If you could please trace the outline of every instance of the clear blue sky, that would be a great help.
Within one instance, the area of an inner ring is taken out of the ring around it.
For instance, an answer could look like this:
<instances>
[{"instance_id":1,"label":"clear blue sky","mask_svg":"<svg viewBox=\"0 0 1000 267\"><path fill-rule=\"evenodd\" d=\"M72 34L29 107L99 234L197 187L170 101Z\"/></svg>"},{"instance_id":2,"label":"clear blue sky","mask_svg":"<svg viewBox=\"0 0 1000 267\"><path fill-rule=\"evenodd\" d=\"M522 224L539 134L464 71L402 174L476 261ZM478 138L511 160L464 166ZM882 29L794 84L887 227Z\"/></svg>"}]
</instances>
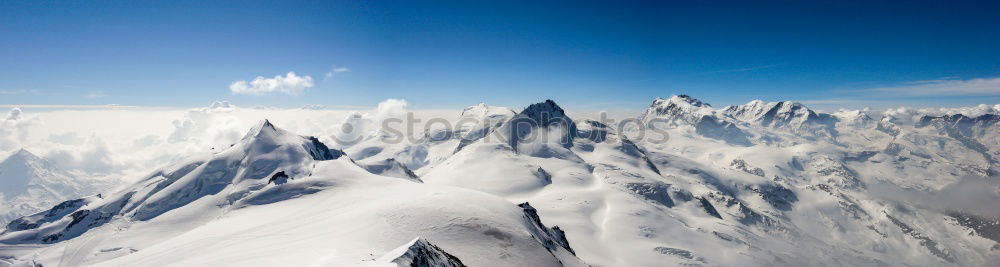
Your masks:
<instances>
[{"instance_id":1,"label":"clear blue sky","mask_svg":"<svg viewBox=\"0 0 1000 267\"><path fill-rule=\"evenodd\" d=\"M952 106L1000 102L1000 4L996 1L908 1L873 3L869 1L794 1L763 3L691 3L707 1L565 1L538 3L531 1L281 1L269 2L241 1L204 3L195 1L0 1L0 104L108 104L191 107L226 99L240 106L265 105L291 108L315 103L330 106L371 106L386 98L406 98L413 108L457 108L481 102L517 107L548 98L575 108L641 108L658 96L685 93L719 106L753 100L801 100L819 106ZM233 94L228 86L235 81L282 75L290 71L313 78L313 86L297 94L272 93L260 95ZM325 75L337 67L351 70L334 73L328 80Z\"/></svg>"}]
</instances>

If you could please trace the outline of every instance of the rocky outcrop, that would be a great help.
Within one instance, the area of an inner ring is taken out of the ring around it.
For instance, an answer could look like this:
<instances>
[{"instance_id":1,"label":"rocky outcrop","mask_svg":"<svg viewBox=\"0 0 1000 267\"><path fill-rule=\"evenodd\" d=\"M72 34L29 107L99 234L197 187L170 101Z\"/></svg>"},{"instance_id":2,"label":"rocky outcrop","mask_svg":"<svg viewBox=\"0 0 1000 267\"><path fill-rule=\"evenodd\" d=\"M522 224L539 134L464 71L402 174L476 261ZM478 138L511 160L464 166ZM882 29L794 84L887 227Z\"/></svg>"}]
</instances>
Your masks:
<instances>
[{"instance_id":1,"label":"rocky outcrop","mask_svg":"<svg viewBox=\"0 0 1000 267\"><path fill-rule=\"evenodd\" d=\"M418 237L404 245L386 254L380 261L393 263L401 267L465 267L461 260L437 246L422 238Z\"/></svg>"}]
</instances>

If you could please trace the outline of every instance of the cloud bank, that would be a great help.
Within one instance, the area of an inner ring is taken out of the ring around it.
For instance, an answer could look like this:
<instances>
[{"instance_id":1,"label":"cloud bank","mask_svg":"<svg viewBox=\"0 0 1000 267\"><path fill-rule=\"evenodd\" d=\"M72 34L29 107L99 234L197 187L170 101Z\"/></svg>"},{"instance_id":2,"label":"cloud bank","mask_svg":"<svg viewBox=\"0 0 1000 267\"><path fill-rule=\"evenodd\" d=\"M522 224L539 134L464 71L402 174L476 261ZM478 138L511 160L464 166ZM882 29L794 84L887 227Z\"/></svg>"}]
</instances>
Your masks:
<instances>
[{"instance_id":1,"label":"cloud bank","mask_svg":"<svg viewBox=\"0 0 1000 267\"><path fill-rule=\"evenodd\" d=\"M1000 95L1000 77L992 78L978 78L965 80L951 79L946 79L923 81L918 81L896 86L875 88L867 90L868 91L890 94L897 96L995 96Z\"/></svg>"},{"instance_id":2,"label":"cloud bank","mask_svg":"<svg viewBox=\"0 0 1000 267\"><path fill-rule=\"evenodd\" d=\"M267 78L259 76L250 81L237 81L232 83L229 87L230 91L234 94L261 95L272 93L280 93L290 95L297 95L301 93L306 89L315 86L312 77L308 76L299 76L292 72L288 72L285 76L278 75L272 78Z\"/></svg>"}]
</instances>

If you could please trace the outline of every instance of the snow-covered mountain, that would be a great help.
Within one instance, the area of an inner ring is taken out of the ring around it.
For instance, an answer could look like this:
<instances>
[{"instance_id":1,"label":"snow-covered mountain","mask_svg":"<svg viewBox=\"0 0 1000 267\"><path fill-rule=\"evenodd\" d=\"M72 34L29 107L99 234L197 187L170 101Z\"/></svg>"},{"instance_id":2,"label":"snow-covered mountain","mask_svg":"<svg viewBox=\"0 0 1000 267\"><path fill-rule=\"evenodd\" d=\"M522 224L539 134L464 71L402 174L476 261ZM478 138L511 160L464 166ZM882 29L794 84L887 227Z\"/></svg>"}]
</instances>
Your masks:
<instances>
[{"instance_id":1,"label":"snow-covered mountain","mask_svg":"<svg viewBox=\"0 0 1000 267\"><path fill-rule=\"evenodd\" d=\"M714 116L716 112L710 105L687 95L676 95L666 99L660 98L656 98L644 114L640 115L639 120L646 122L653 119L662 119L671 124L679 124L696 125L705 116Z\"/></svg>"},{"instance_id":2,"label":"snow-covered mountain","mask_svg":"<svg viewBox=\"0 0 1000 267\"><path fill-rule=\"evenodd\" d=\"M717 109L688 95L655 100L638 118L668 138L591 120L574 120L553 100L532 104L519 111L482 104L464 109L457 118L474 122L454 129L430 129L417 141L391 144L391 131L372 131L364 141L341 150L330 149L316 138L295 135L264 121L229 149L192 157L155 171L145 179L122 191L63 202L48 210L12 221L0 238L0 259L16 264L128 266L173 265L488 266L989 266L1000 260L1000 212L991 204L1000 201L1000 181L995 160L1000 154L1000 126L996 114L972 115L857 111L819 112L795 102L755 102Z\"/></svg>"},{"instance_id":3,"label":"snow-covered mountain","mask_svg":"<svg viewBox=\"0 0 1000 267\"><path fill-rule=\"evenodd\" d=\"M49 161L39 157L24 149L20 149L9 156L0 163L0 223L4 224L13 219L47 209L63 201L97 193L101 190L106 189L107 184L99 181L79 178L63 170Z\"/></svg>"},{"instance_id":4,"label":"snow-covered mountain","mask_svg":"<svg viewBox=\"0 0 1000 267\"><path fill-rule=\"evenodd\" d=\"M256 126L238 143L223 151L198 155L155 171L146 178L120 192L64 202L46 211L14 221L0 237L0 243L7 244L4 257L9 262L55 266L99 265L108 266L185 265L243 265L256 266L272 264L344 266L368 265L384 266L397 262L424 262L441 260L475 266L503 265L552 266L583 266L568 247L549 245L567 243L558 228L548 228L541 224L537 212L525 204L521 207L498 197L470 190L421 184L419 180L375 175L339 151L330 149L315 138L292 135L265 120ZM399 245L411 251L394 255ZM394 254L384 262L379 256L388 254ZM418 242L408 242L419 236Z\"/></svg>"}]
</instances>

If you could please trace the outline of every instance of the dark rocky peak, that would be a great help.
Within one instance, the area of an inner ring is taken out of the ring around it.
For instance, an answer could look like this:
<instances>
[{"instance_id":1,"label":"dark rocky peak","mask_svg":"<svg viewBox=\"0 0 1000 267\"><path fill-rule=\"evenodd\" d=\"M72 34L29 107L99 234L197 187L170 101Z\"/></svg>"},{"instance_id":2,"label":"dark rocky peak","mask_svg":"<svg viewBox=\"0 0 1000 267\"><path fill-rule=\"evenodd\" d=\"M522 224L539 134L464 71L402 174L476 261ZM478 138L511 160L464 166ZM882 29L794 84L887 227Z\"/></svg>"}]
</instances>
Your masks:
<instances>
[{"instance_id":1,"label":"dark rocky peak","mask_svg":"<svg viewBox=\"0 0 1000 267\"><path fill-rule=\"evenodd\" d=\"M694 106L703 107L711 107L711 105L709 104L689 96L690 95L681 94L671 98L671 100L678 101L682 101L690 104Z\"/></svg>"},{"instance_id":2,"label":"dark rocky peak","mask_svg":"<svg viewBox=\"0 0 1000 267\"><path fill-rule=\"evenodd\" d=\"M303 145L310 154L314 160L331 160L339 158L346 154L341 150L335 149L331 149L321 142L315 137L309 136L307 138L309 142Z\"/></svg>"},{"instance_id":3,"label":"dark rocky peak","mask_svg":"<svg viewBox=\"0 0 1000 267\"><path fill-rule=\"evenodd\" d=\"M566 114L564 110L551 100L547 100L544 102L532 104L516 115L504 124L505 129L502 133L507 135L508 143L516 152L519 143L523 141L534 142L539 140L527 140L526 138L531 137L535 139L544 138L548 138L549 134L545 132L533 134L534 131L541 129L548 131L563 131L559 140L541 140L549 142L555 141L564 147L571 147L577 131L576 125Z\"/></svg>"},{"instance_id":4,"label":"dark rocky peak","mask_svg":"<svg viewBox=\"0 0 1000 267\"><path fill-rule=\"evenodd\" d=\"M406 244L390 252L383 256L382 261L390 262L402 267L465 267L461 260L445 251L439 247L422 238L419 237Z\"/></svg>"},{"instance_id":5,"label":"dark rocky peak","mask_svg":"<svg viewBox=\"0 0 1000 267\"><path fill-rule=\"evenodd\" d=\"M536 209L527 202L517 205L523 209L525 221L534 238L550 251L554 252L561 248L574 255L575 253L569 244L564 232L557 226L548 229L542 222L538 214Z\"/></svg>"},{"instance_id":6,"label":"dark rocky peak","mask_svg":"<svg viewBox=\"0 0 1000 267\"><path fill-rule=\"evenodd\" d=\"M537 120L545 124L551 120L559 120L564 118L568 119L563 109L552 100L547 100L543 102L532 104L519 113L518 112L518 117L525 117Z\"/></svg>"}]
</instances>

